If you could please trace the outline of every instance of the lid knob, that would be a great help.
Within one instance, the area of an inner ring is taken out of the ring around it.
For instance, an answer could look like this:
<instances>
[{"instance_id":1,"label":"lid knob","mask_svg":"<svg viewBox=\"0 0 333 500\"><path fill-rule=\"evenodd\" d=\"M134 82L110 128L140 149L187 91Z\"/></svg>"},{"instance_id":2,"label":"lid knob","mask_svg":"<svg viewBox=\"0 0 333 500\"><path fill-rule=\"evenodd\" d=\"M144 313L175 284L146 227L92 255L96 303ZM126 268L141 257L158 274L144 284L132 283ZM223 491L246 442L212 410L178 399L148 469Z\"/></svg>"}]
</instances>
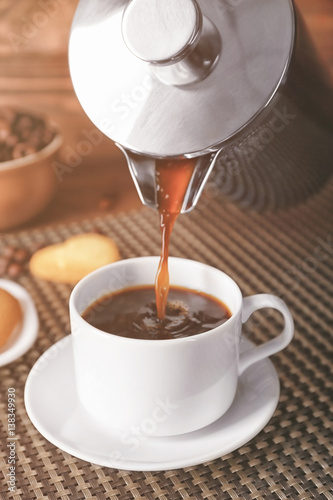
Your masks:
<instances>
[{"instance_id":1,"label":"lid knob","mask_svg":"<svg viewBox=\"0 0 333 500\"><path fill-rule=\"evenodd\" d=\"M201 12L199 7L195 0L131 0L124 11L122 23L122 32L124 40L127 46L132 53L139 58L145 61L158 64L164 64L169 63L183 57L195 42L200 33L202 18Z\"/></svg>"}]
</instances>

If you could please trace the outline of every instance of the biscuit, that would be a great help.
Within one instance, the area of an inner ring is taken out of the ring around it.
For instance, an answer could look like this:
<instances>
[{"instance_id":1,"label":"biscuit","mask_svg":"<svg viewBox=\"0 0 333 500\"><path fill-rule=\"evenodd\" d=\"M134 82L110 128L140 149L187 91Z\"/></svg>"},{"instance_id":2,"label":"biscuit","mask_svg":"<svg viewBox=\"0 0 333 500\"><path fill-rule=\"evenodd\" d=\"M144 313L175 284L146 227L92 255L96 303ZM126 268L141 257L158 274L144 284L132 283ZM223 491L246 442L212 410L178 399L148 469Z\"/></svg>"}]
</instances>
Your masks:
<instances>
[{"instance_id":1,"label":"biscuit","mask_svg":"<svg viewBox=\"0 0 333 500\"><path fill-rule=\"evenodd\" d=\"M6 290L0 289L0 351L4 348L13 332L21 325L23 317L23 313L20 304L18 300L8 292Z\"/></svg>"},{"instance_id":2,"label":"biscuit","mask_svg":"<svg viewBox=\"0 0 333 500\"><path fill-rule=\"evenodd\" d=\"M106 236L95 233L85 233L71 237L62 243L48 246L37 251L32 257L29 264L31 273L36 277L51 281L62 283L75 284L86 275L102 266L116 261L120 259L120 255L117 247L114 241Z\"/></svg>"}]
</instances>

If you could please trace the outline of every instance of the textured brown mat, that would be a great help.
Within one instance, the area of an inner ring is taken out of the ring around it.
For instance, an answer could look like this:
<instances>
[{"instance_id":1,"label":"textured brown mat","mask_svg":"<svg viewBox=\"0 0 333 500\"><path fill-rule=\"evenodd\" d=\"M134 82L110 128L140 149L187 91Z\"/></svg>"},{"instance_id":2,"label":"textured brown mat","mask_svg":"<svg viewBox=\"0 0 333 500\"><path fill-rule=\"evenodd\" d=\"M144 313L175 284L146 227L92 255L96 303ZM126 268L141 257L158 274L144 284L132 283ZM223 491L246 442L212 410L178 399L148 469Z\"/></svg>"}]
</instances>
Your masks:
<instances>
[{"instance_id":1,"label":"textured brown mat","mask_svg":"<svg viewBox=\"0 0 333 500\"><path fill-rule=\"evenodd\" d=\"M112 499L116 500L255 499L332 499L332 415L330 411L332 391L332 361L333 185L332 181L325 189L305 204L282 213L266 214L247 213L228 203L218 204L212 193L204 196L200 205L192 214L181 217L175 226L170 254L199 260L220 268L231 275L239 284L245 294L269 292L284 298L292 310L297 325L294 342L283 352L272 357L281 381L280 401L274 416L265 428L245 446L221 458L199 466L164 472L126 472L90 464L61 451L41 436L27 417L23 401L24 384L32 365L45 350L69 332L68 307L69 287L35 280L27 274L17 280L32 294L37 306L41 324L38 340L33 348L19 360L0 369L0 426L1 448L0 498L20 500L41 499L55 500ZM8 244L31 248L35 242L57 243L72 234L98 228L116 240L124 258L159 253L159 234L156 214L147 209L125 215L101 218L67 226L50 227L43 230L24 232L15 235L5 234L0 237L0 246ZM15 387L17 397L17 437L16 492L9 495L6 483L8 452L6 447L7 431L7 387ZM278 332L281 326L279 317L260 315L258 330L248 323L247 334L252 341Z\"/></svg>"}]
</instances>

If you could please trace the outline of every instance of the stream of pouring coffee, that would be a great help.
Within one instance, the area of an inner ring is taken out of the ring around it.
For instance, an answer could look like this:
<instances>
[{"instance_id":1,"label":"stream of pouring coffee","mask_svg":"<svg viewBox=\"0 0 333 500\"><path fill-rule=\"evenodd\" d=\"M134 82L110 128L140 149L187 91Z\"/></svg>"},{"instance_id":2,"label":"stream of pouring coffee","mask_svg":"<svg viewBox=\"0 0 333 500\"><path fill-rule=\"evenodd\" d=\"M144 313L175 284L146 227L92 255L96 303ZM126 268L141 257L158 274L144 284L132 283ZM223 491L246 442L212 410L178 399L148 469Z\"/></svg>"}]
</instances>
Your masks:
<instances>
[{"instance_id":1,"label":"stream of pouring coffee","mask_svg":"<svg viewBox=\"0 0 333 500\"><path fill-rule=\"evenodd\" d=\"M195 167L196 159L185 159L183 160L156 160L156 176L158 203L162 241L161 257L156 277L155 287L157 311L158 319L163 319L165 315L169 288L169 283L168 260L170 236L175 222L181 211L185 195Z\"/></svg>"}]
</instances>

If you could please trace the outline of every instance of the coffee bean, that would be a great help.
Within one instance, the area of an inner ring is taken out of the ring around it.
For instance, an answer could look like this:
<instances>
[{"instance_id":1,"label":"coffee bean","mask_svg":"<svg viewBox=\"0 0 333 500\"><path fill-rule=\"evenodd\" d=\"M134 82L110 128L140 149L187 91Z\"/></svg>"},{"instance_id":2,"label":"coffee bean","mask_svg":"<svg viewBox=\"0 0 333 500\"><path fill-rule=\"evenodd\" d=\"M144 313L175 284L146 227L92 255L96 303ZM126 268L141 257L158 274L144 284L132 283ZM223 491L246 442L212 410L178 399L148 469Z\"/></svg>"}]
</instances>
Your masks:
<instances>
[{"instance_id":1,"label":"coffee bean","mask_svg":"<svg viewBox=\"0 0 333 500\"><path fill-rule=\"evenodd\" d=\"M23 130L32 130L34 126L34 120L31 116L27 115L21 115L18 119L17 124L17 128L22 131Z\"/></svg>"},{"instance_id":2,"label":"coffee bean","mask_svg":"<svg viewBox=\"0 0 333 500\"><path fill-rule=\"evenodd\" d=\"M26 113L18 112L9 108L0 108L0 162L8 161L12 159L18 159L33 154L47 146L53 139L56 133L40 118Z\"/></svg>"},{"instance_id":3,"label":"coffee bean","mask_svg":"<svg viewBox=\"0 0 333 500\"><path fill-rule=\"evenodd\" d=\"M8 274L11 277L16 277L23 272L24 272L26 263L27 263L30 257L30 252L24 248L20 248L8 245L4 248L0 257L0 275Z\"/></svg>"},{"instance_id":4,"label":"coffee bean","mask_svg":"<svg viewBox=\"0 0 333 500\"><path fill-rule=\"evenodd\" d=\"M31 249L32 253L33 253L40 249L45 247L46 245L46 243L38 242L32 244Z\"/></svg>"},{"instance_id":5,"label":"coffee bean","mask_svg":"<svg viewBox=\"0 0 333 500\"><path fill-rule=\"evenodd\" d=\"M10 124L10 126L13 122L15 118L16 113L15 110L9 107L3 107L1 108L0 109L0 118L4 120Z\"/></svg>"},{"instance_id":6,"label":"coffee bean","mask_svg":"<svg viewBox=\"0 0 333 500\"><path fill-rule=\"evenodd\" d=\"M29 257L29 253L26 249L22 248L18 248L20 249L16 249L13 256L13 260L18 263L24 263L28 261Z\"/></svg>"},{"instance_id":7,"label":"coffee bean","mask_svg":"<svg viewBox=\"0 0 333 500\"><path fill-rule=\"evenodd\" d=\"M14 146L12 154L13 159L16 159L21 158L34 153L36 152L36 149L28 144L24 143L19 143Z\"/></svg>"},{"instance_id":8,"label":"coffee bean","mask_svg":"<svg viewBox=\"0 0 333 500\"><path fill-rule=\"evenodd\" d=\"M102 235L105 235L105 233L100 229L96 227L91 231L94 233Z\"/></svg>"},{"instance_id":9,"label":"coffee bean","mask_svg":"<svg viewBox=\"0 0 333 500\"><path fill-rule=\"evenodd\" d=\"M11 258L13 257L16 250L15 247L11 246L7 246L3 249L2 256L7 258Z\"/></svg>"},{"instance_id":10,"label":"coffee bean","mask_svg":"<svg viewBox=\"0 0 333 500\"><path fill-rule=\"evenodd\" d=\"M5 142L5 143L9 149L16 145L19 141L18 135L12 134L8 136Z\"/></svg>"},{"instance_id":11,"label":"coffee bean","mask_svg":"<svg viewBox=\"0 0 333 500\"><path fill-rule=\"evenodd\" d=\"M105 211L113 208L117 205L118 197L116 193L105 193L101 198L99 202L99 209Z\"/></svg>"},{"instance_id":12,"label":"coffee bean","mask_svg":"<svg viewBox=\"0 0 333 500\"><path fill-rule=\"evenodd\" d=\"M0 276L6 274L9 263L9 259L5 257L0 257Z\"/></svg>"},{"instance_id":13,"label":"coffee bean","mask_svg":"<svg viewBox=\"0 0 333 500\"><path fill-rule=\"evenodd\" d=\"M50 143L52 140L54 135L52 131L48 129L47 129L43 131L42 140L45 145L46 144Z\"/></svg>"},{"instance_id":14,"label":"coffee bean","mask_svg":"<svg viewBox=\"0 0 333 500\"><path fill-rule=\"evenodd\" d=\"M29 139L29 144L37 149L39 149L40 148L42 133L40 130L36 129L30 134Z\"/></svg>"},{"instance_id":15,"label":"coffee bean","mask_svg":"<svg viewBox=\"0 0 333 500\"><path fill-rule=\"evenodd\" d=\"M11 129L10 126L5 120L1 119L0 120L0 140L1 142L6 140L10 134L11 133Z\"/></svg>"},{"instance_id":16,"label":"coffee bean","mask_svg":"<svg viewBox=\"0 0 333 500\"><path fill-rule=\"evenodd\" d=\"M7 274L11 277L18 277L21 273L23 269L21 265L17 263L10 263L7 270Z\"/></svg>"},{"instance_id":17,"label":"coffee bean","mask_svg":"<svg viewBox=\"0 0 333 500\"><path fill-rule=\"evenodd\" d=\"M25 129L21 131L20 132L20 141L23 142L27 142L29 139L31 134L31 130L29 129Z\"/></svg>"},{"instance_id":18,"label":"coffee bean","mask_svg":"<svg viewBox=\"0 0 333 500\"><path fill-rule=\"evenodd\" d=\"M13 131L19 136L22 136L22 133L26 131L31 132L33 128L33 124L34 122L32 117L24 114L18 113L15 118L13 123L12 126Z\"/></svg>"}]
</instances>

